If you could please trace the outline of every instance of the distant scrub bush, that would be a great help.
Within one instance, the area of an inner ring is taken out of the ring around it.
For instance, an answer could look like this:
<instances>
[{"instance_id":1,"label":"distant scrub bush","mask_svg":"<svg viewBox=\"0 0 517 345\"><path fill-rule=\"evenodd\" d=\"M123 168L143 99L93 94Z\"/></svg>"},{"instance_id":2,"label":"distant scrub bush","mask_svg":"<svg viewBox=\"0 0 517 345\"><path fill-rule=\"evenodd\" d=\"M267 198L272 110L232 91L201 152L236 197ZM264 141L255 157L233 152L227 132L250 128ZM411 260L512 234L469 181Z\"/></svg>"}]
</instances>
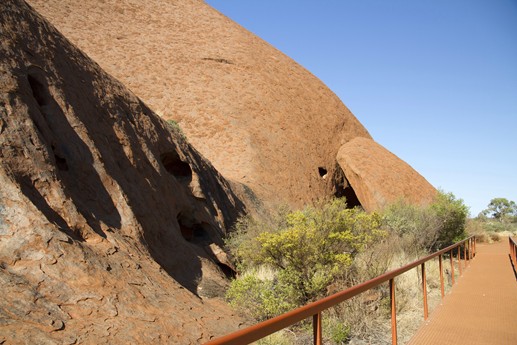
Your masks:
<instances>
[{"instance_id":1,"label":"distant scrub bush","mask_svg":"<svg viewBox=\"0 0 517 345\"><path fill-rule=\"evenodd\" d=\"M472 235L477 235L478 240L488 242L499 241L501 237L505 237L511 235L517 235L517 207L515 202L504 198L495 198L490 201L487 208L480 213L476 218L469 219L467 225L467 232Z\"/></svg>"}]
</instances>

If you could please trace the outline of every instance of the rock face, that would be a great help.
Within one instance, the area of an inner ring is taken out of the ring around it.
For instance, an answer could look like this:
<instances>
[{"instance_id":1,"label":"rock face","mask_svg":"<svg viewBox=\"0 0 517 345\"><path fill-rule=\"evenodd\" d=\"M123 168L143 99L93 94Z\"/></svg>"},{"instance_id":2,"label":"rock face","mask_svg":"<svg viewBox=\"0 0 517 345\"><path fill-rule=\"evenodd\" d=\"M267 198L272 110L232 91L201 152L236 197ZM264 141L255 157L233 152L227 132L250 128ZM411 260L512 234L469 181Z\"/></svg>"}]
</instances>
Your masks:
<instances>
[{"instance_id":1,"label":"rock face","mask_svg":"<svg viewBox=\"0 0 517 345\"><path fill-rule=\"evenodd\" d=\"M226 281L223 272L230 269L218 260L221 238L244 208L223 177L171 127L121 84L108 75L21 0L0 1L0 186L0 283L2 287L0 302L0 343L62 344L87 343L167 343L196 344L235 329L241 321L220 300L204 298L220 295Z\"/></svg>"},{"instance_id":2,"label":"rock face","mask_svg":"<svg viewBox=\"0 0 517 345\"><path fill-rule=\"evenodd\" d=\"M142 3L128 0L112 1L84 0L29 0L30 4L53 23L68 38L89 55L108 72L118 78L164 118L177 120L189 140L227 178L245 185L244 191L252 191L266 204L287 203L293 206L302 206L315 199L335 194L340 182L333 177L341 174L337 171L336 154L341 146L355 137L370 138L369 134L338 98L317 78L285 55L216 11L201 0L149 0Z\"/></svg>"},{"instance_id":3,"label":"rock face","mask_svg":"<svg viewBox=\"0 0 517 345\"><path fill-rule=\"evenodd\" d=\"M284 202L296 207L330 195L346 196L352 206L361 204L370 211L402 196L417 203L433 198L434 189L409 166L371 140L367 131L332 92L301 66L199 0L100 1L94 0L30 0L32 4L105 68L144 99L145 103L103 70L22 0L0 1L0 283L0 343L62 344L89 343L101 344L156 343L196 344L235 329L243 322L220 299L233 265L221 247L223 237L241 213ZM160 118L146 104L159 112L163 119L177 119L186 135Z\"/></svg>"},{"instance_id":4,"label":"rock face","mask_svg":"<svg viewBox=\"0 0 517 345\"><path fill-rule=\"evenodd\" d=\"M424 205L430 203L437 192L426 180L407 164L373 140L364 138L356 138L347 143L340 148L337 159L348 181L355 193L360 204L368 211L380 209L401 199L411 203Z\"/></svg>"}]
</instances>

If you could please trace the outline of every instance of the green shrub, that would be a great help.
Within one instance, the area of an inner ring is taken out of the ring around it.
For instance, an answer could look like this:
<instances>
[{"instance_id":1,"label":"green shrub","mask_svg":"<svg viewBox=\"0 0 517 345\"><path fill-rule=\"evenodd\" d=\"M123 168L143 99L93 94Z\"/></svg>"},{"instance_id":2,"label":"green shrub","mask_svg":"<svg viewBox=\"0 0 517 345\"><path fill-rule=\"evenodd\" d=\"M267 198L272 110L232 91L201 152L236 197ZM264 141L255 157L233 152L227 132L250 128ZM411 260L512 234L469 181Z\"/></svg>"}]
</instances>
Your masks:
<instances>
[{"instance_id":1,"label":"green shrub","mask_svg":"<svg viewBox=\"0 0 517 345\"><path fill-rule=\"evenodd\" d=\"M351 327L336 319L332 319L329 325L325 329L329 328L330 338L335 344L346 344L350 339L351 331Z\"/></svg>"},{"instance_id":2,"label":"green shrub","mask_svg":"<svg viewBox=\"0 0 517 345\"><path fill-rule=\"evenodd\" d=\"M488 218L481 213L478 217L474 218L468 219L466 225L466 232L470 235L476 235L477 241L482 242L486 242L490 243L494 241L499 241L501 237L508 236L508 234L517 234L517 224L509 221L503 222L492 218Z\"/></svg>"},{"instance_id":3,"label":"green shrub","mask_svg":"<svg viewBox=\"0 0 517 345\"><path fill-rule=\"evenodd\" d=\"M263 320L275 316L293 309L296 305L290 302L291 296L297 292L292 290L292 286L285 286L275 281L267 279L260 279L255 272L247 274L232 282L226 296L231 306L258 320Z\"/></svg>"},{"instance_id":4,"label":"green shrub","mask_svg":"<svg viewBox=\"0 0 517 345\"><path fill-rule=\"evenodd\" d=\"M170 128L175 132L179 134L182 138L185 138L183 131L178 123L174 120L171 119L166 121L169 127Z\"/></svg>"},{"instance_id":5,"label":"green shrub","mask_svg":"<svg viewBox=\"0 0 517 345\"><path fill-rule=\"evenodd\" d=\"M259 220L248 215L238 219L230 236L226 238L225 242L226 246L233 255L238 271L243 272L249 268L258 267L261 263L257 258L256 254L260 249L260 244L256 239L262 232L272 232L285 227L286 223L287 214L291 212L287 206L280 206L275 213L266 218Z\"/></svg>"},{"instance_id":6,"label":"green shrub","mask_svg":"<svg viewBox=\"0 0 517 345\"><path fill-rule=\"evenodd\" d=\"M247 279L249 283L266 284L271 294L261 294L274 302L278 299L277 293L281 290L279 285L287 292L287 303L298 306L325 294L327 286L335 280L345 275L346 271L351 265L354 257L375 241L385 236L385 232L381 227L383 218L377 213L367 213L358 209L347 209L345 199L335 199L327 203L314 207L309 207L301 211L288 212L277 218L276 226L262 223L248 218L245 222L251 231L237 231L227 243L237 259L241 270L248 270L262 266L272 267L276 275L271 282L252 280L249 275L234 280L231 284L231 291L236 285L243 284L240 280ZM241 303L236 300L235 294L229 293L227 297L236 307ZM265 231L259 231L262 226ZM270 303L263 300L262 303Z\"/></svg>"},{"instance_id":7,"label":"green shrub","mask_svg":"<svg viewBox=\"0 0 517 345\"><path fill-rule=\"evenodd\" d=\"M428 206L422 206L412 205L401 201L392 205L385 209L383 213L385 225L388 231L392 234L396 234L400 241L403 251L407 254L412 254L428 252L443 248L456 242L466 237L465 226L468 213L468 208L461 199L457 199L452 193L446 193L439 191L435 201Z\"/></svg>"},{"instance_id":8,"label":"green shrub","mask_svg":"<svg viewBox=\"0 0 517 345\"><path fill-rule=\"evenodd\" d=\"M458 199L451 193L445 193L440 191L435 202L431 205L431 209L433 210L442 222L434 249L439 249L444 248L466 237L465 226L467 217L469 213L468 207L464 203L462 199Z\"/></svg>"},{"instance_id":9,"label":"green shrub","mask_svg":"<svg viewBox=\"0 0 517 345\"><path fill-rule=\"evenodd\" d=\"M428 252L436 243L443 223L434 210L429 207L425 207L409 204L403 201L399 201L385 209L383 213L384 217L384 223L388 231L399 240L395 242L402 246L399 249L410 255L417 255L423 252Z\"/></svg>"},{"instance_id":10,"label":"green shrub","mask_svg":"<svg viewBox=\"0 0 517 345\"><path fill-rule=\"evenodd\" d=\"M512 224L504 222L498 221L487 221L482 224L486 232L498 232L513 231L515 228Z\"/></svg>"}]
</instances>

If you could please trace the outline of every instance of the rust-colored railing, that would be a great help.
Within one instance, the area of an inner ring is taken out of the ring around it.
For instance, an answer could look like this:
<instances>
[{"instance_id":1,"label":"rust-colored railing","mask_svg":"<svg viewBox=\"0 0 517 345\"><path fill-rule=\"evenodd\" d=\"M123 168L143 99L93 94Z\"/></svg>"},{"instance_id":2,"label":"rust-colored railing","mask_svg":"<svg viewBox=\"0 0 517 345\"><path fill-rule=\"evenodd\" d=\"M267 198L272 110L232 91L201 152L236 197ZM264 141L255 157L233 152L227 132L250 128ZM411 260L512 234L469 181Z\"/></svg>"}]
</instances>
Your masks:
<instances>
[{"instance_id":1,"label":"rust-colored railing","mask_svg":"<svg viewBox=\"0 0 517 345\"><path fill-rule=\"evenodd\" d=\"M510 258L512 262L514 271L516 271L517 273L517 243L510 235L509 239L510 251Z\"/></svg>"},{"instance_id":2,"label":"rust-colored railing","mask_svg":"<svg viewBox=\"0 0 517 345\"><path fill-rule=\"evenodd\" d=\"M313 326L314 344L322 345L322 311L323 311L377 286L388 281L390 290L391 306L392 344L397 345L396 305L395 298L395 278L400 275L416 267L421 266L423 298L424 319L428 318L427 292L425 263L438 256L439 261L441 292L442 299L444 295L444 284L442 256L448 252L450 260L452 284L454 284L454 249L457 249L456 253L460 275L462 274L462 266L466 267L467 263L475 256L476 248L475 235L393 271L384 274L372 279L322 299L303 306L281 315L208 342L204 345L238 345L249 344L308 318L313 317ZM461 261L461 249L463 245L463 265Z\"/></svg>"}]
</instances>

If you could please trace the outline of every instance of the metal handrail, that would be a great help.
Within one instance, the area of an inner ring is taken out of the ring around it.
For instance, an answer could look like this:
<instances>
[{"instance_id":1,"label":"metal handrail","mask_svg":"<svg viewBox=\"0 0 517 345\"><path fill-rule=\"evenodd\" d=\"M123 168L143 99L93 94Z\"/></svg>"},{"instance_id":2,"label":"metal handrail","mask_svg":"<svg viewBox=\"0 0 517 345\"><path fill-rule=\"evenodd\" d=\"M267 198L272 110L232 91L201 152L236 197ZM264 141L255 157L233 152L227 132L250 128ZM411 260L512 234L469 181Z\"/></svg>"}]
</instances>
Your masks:
<instances>
[{"instance_id":1,"label":"metal handrail","mask_svg":"<svg viewBox=\"0 0 517 345\"><path fill-rule=\"evenodd\" d=\"M461 246L464 245L464 265L475 256L476 244L475 235L400 268L386 273L367 281L327 297L298 308L273 318L210 341L204 345L242 345L254 342L312 316L313 324L314 344L322 345L321 312L379 285L389 280L391 302L392 332L392 344L397 345L395 289L395 278L415 267L422 266L422 285L424 300L424 319L428 318L427 295L425 265L427 261L439 256L441 291L442 299L444 295L444 287L442 255L449 252L451 268L452 284L454 284L454 276L453 249L457 248L457 258L461 273Z\"/></svg>"},{"instance_id":2,"label":"metal handrail","mask_svg":"<svg viewBox=\"0 0 517 345\"><path fill-rule=\"evenodd\" d=\"M517 271L517 242L510 236L509 235L510 254L510 258L512 262L514 270Z\"/></svg>"}]
</instances>

